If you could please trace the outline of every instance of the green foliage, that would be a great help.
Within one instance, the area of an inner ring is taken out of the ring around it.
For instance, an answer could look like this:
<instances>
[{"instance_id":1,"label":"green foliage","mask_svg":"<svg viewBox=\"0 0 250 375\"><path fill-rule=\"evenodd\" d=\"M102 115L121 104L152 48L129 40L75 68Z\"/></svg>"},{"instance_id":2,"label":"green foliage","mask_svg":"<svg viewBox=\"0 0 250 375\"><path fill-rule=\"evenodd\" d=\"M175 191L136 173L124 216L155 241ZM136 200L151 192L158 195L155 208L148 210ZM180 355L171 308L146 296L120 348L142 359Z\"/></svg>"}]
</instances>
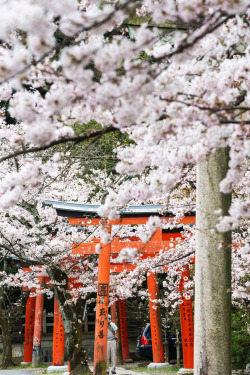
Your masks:
<instances>
[{"instance_id":1,"label":"green foliage","mask_svg":"<svg viewBox=\"0 0 250 375\"><path fill-rule=\"evenodd\" d=\"M70 149L65 145L55 147L52 152L62 152L69 168L74 165L77 167L77 177L83 180L84 182L93 186L92 195L88 198L91 202L91 198L99 194L105 195L107 191L102 191L102 187L97 183L100 171L103 171L114 181L122 178L117 173L115 167L118 161L118 159L114 150L119 146L126 146L132 143L132 142L126 134L122 134L117 128L117 131L112 132L93 138L88 139L73 145ZM97 121L92 120L85 124L76 123L72 126L75 132L75 134L80 136L92 133L104 129Z\"/></svg>"},{"instance_id":2,"label":"green foliage","mask_svg":"<svg viewBox=\"0 0 250 375\"><path fill-rule=\"evenodd\" d=\"M149 370L146 366L144 367L140 366L136 367L133 367L127 366L126 369L131 370L135 372L150 374L160 373L164 373L165 375L172 374L177 374L177 372L179 369L178 367L174 366L170 366L166 368L150 369Z\"/></svg>"},{"instance_id":3,"label":"green foliage","mask_svg":"<svg viewBox=\"0 0 250 375\"><path fill-rule=\"evenodd\" d=\"M2 259L0 262L0 271L4 271L8 274L17 272L18 268L18 266L14 261L14 260L10 258L5 258L7 259Z\"/></svg>"},{"instance_id":4,"label":"green foliage","mask_svg":"<svg viewBox=\"0 0 250 375\"><path fill-rule=\"evenodd\" d=\"M30 364L28 365L19 365L11 366L7 369L12 370L10 369L18 370L27 369L31 369L34 367ZM41 363L35 368L47 369L48 367L48 363ZM37 370L36 373L37 375ZM57 373L58 375L58 372Z\"/></svg>"},{"instance_id":5,"label":"green foliage","mask_svg":"<svg viewBox=\"0 0 250 375\"><path fill-rule=\"evenodd\" d=\"M45 153L44 159L45 161L51 157L56 152L61 152L65 154L65 159L69 161L69 164L77 164L79 168L79 172L78 177L84 178L91 170L104 170L108 173L106 174L115 173L115 166L118 160L113 150L119 145L126 146L132 142L127 135L122 134L118 129L116 131L99 136L95 138L90 138L81 142L76 143L70 147L67 145L62 145L56 146L49 152ZM76 136L89 135L94 132L102 130L103 128L100 124L93 120L92 120L85 124L80 123L76 123L71 127L74 129Z\"/></svg>"},{"instance_id":6,"label":"green foliage","mask_svg":"<svg viewBox=\"0 0 250 375\"><path fill-rule=\"evenodd\" d=\"M0 108L3 112L5 116L5 120L7 124L15 124L16 122L15 118L11 117L10 113L9 112L9 100L7 101L0 101Z\"/></svg>"},{"instance_id":7,"label":"green foliage","mask_svg":"<svg viewBox=\"0 0 250 375\"><path fill-rule=\"evenodd\" d=\"M245 369L246 365L250 360L250 336L247 330L249 324L248 319L248 310L246 306L242 308L233 307L232 310L232 369Z\"/></svg>"},{"instance_id":8,"label":"green foliage","mask_svg":"<svg viewBox=\"0 0 250 375\"><path fill-rule=\"evenodd\" d=\"M63 32L59 29L56 29L54 36L56 41L56 45L59 47L60 46L70 46L76 44L76 42L74 37L70 37L62 33Z\"/></svg>"}]
</instances>

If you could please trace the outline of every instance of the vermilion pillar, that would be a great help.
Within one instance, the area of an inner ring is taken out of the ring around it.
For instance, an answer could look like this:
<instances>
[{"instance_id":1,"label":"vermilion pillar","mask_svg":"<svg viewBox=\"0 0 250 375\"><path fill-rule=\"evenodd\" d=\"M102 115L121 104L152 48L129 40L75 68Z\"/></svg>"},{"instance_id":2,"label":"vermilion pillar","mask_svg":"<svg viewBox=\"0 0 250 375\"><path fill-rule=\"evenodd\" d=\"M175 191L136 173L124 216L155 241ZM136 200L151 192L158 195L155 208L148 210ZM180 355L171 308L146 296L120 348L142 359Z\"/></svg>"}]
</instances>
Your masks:
<instances>
[{"instance_id":1,"label":"vermilion pillar","mask_svg":"<svg viewBox=\"0 0 250 375\"><path fill-rule=\"evenodd\" d=\"M194 365L194 329L193 320L192 303L191 299L186 299L183 295L182 297L183 302L180 306L181 333L182 337L182 347L183 353L184 369L193 369ZM189 270L188 265L183 273L180 281L179 288L180 292L183 292L184 288L184 283L189 280Z\"/></svg>"},{"instance_id":2,"label":"vermilion pillar","mask_svg":"<svg viewBox=\"0 0 250 375\"><path fill-rule=\"evenodd\" d=\"M123 360L129 360L129 347L128 338L127 321L126 308L126 304L125 300L119 300L118 305L119 303L119 318L120 322L121 336L122 350Z\"/></svg>"},{"instance_id":3,"label":"vermilion pillar","mask_svg":"<svg viewBox=\"0 0 250 375\"><path fill-rule=\"evenodd\" d=\"M33 367L37 367L40 361L40 353L41 345L42 333L43 315L44 295L45 294L39 294L36 296L35 315L34 333L33 344L33 348L32 363ZM44 282L44 277L39 277L40 284Z\"/></svg>"},{"instance_id":4,"label":"vermilion pillar","mask_svg":"<svg viewBox=\"0 0 250 375\"><path fill-rule=\"evenodd\" d=\"M107 366L107 351L108 317L109 290L110 261L111 244L109 243L107 244L101 244L101 248L99 257L98 276L97 295L96 316L95 333L94 356L94 375L105 375ZM111 230L111 226L105 228L110 234Z\"/></svg>"},{"instance_id":5,"label":"vermilion pillar","mask_svg":"<svg viewBox=\"0 0 250 375\"><path fill-rule=\"evenodd\" d=\"M53 338L53 366L63 366L64 364L64 347L65 337L63 323L60 310L59 305L55 297L54 298L54 317Z\"/></svg>"},{"instance_id":6,"label":"vermilion pillar","mask_svg":"<svg viewBox=\"0 0 250 375\"><path fill-rule=\"evenodd\" d=\"M123 363L122 358L122 354L121 337L121 333L119 321L119 311L118 300L111 305L111 319L115 324L118 328L116 332L118 339L118 347L116 353L116 360L119 365Z\"/></svg>"},{"instance_id":7,"label":"vermilion pillar","mask_svg":"<svg viewBox=\"0 0 250 375\"><path fill-rule=\"evenodd\" d=\"M23 364L32 362L33 339L34 329L35 309L36 297L30 297L29 295L28 300L26 306L25 327L24 351L24 359Z\"/></svg>"},{"instance_id":8,"label":"vermilion pillar","mask_svg":"<svg viewBox=\"0 0 250 375\"><path fill-rule=\"evenodd\" d=\"M115 324L118 328L118 333L119 331L119 322L118 318L117 309L118 306L117 301L113 303L110 308L111 312L111 321L115 323Z\"/></svg>"},{"instance_id":9,"label":"vermilion pillar","mask_svg":"<svg viewBox=\"0 0 250 375\"><path fill-rule=\"evenodd\" d=\"M164 351L162 333L161 321L160 310L160 305L152 301L158 299L159 299L159 290L157 274L153 272L148 272L147 276L148 286L148 290L150 297L149 305L150 313L151 335L152 339L153 359L153 363L164 363Z\"/></svg>"}]
</instances>

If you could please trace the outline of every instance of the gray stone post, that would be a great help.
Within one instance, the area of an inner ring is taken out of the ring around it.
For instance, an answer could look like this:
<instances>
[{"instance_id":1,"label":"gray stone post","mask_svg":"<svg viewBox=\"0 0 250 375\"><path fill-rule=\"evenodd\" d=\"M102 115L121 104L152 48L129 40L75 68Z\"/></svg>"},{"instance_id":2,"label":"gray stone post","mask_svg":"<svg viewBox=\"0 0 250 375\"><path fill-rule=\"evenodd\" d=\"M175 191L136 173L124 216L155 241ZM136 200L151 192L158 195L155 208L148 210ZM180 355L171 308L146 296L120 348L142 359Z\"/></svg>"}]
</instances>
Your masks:
<instances>
[{"instance_id":1,"label":"gray stone post","mask_svg":"<svg viewBox=\"0 0 250 375\"><path fill-rule=\"evenodd\" d=\"M215 211L221 209L223 215L227 215L231 202L231 194L224 194L219 191L219 183L226 175L228 168L229 150L225 148L220 148L208 156L205 162L201 163L197 168L197 201L196 224L195 293L195 339L194 362L194 375L231 375L231 259L231 232L219 233L216 230L216 224L218 221L218 216Z\"/></svg>"}]
</instances>

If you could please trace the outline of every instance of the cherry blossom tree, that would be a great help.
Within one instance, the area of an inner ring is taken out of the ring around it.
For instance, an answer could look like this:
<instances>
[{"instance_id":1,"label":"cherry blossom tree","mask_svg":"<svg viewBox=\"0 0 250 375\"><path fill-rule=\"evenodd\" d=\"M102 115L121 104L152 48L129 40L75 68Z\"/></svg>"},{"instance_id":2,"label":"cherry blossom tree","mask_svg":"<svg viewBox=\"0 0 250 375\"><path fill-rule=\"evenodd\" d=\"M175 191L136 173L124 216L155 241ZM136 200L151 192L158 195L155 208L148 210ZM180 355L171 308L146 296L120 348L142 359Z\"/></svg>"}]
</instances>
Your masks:
<instances>
[{"instance_id":1,"label":"cherry blossom tree","mask_svg":"<svg viewBox=\"0 0 250 375\"><path fill-rule=\"evenodd\" d=\"M30 268L30 272L20 269L9 273L1 272L1 280L2 304L7 303L4 291L18 288L31 291L32 295L39 293L39 276L49 276L51 283L42 286L42 292L56 297L60 306L65 332L65 337L69 358L72 368L72 373L80 373L88 371L86 351L82 347L82 318L84 309L88 299L95 291L96 285L96 255L90 259L88 257L82 258L72 256L72 243L76 242L80 243L85 238L86 234L70 228L67 220L58 218L55 211L49 207L43 207L46 194L46 188L40 196L38 189L30 189L18 204L1 212L0 237L1 258L6 259L13 255L20 262ZM52 189L55 194L62 194L62 186L56 182L57 189L53 185L53 177L50 182L47 177L48 189ZM5 334L4 350L11 354L11 336L9 331L9 335ZM7 314L7 309L1 308L1 326ZM10 365L11 357L5 354L4 368ZM7 305L10 310L9 316L14 316L16 305ZM25 307L25 298L21 298L19 305ZM27 301L28 294L24 292ZM64 188L63 195L67 194ZM13 317L11 324L15 322ZM82 197L84 195L81 188Z\"/></svg>"},{"instance_id":2,"label":"cherry blossom tree","mask_svg":"<svg viewBox=\"0 0 250 375\"><path fill-rule=\"evenodd\" d=\"M20 319L25 310L26 303L29 295L29 292L21 290L23 289L16 286L12 287L5 283L8 274L13 273L15 266L12 265L13 260L3 259L1 261L0 286L0 324L3 348L1 358L1 367L6 368L11 365L13 365L12 350L12 336L15 326Z\"/></svg>"},{"instance_id":3,"label":"cherry blossom tree","mask_svg":"<svg viewBox=\"0 0 250 375\"><path fill-rule=\"evenodd\" d=\"M79 144L88 145L108 133L122 133L131 139L130 145L117 144L116 153L119 160L115 170L125 177L125 182L109 192L99 214L114 219L117 215L117 207L126 205L134 199L144 202L165 197L164 203L167 211L174 191L197 164L197 238L196 333L195 374L230 374L230 314L225 316L224 311L230 311L231 282L231 233L249 214L246 194L231 204L231 193L246 179L247 165L250 99L249 90L249 7L247 0L231 1L161 1L156 3L152 0L92 1L56 1L13 0L2 3L1 44L0 49L2 117L1 131L2 141L0 161L7 171L2 177L0 187L0 205L5 209L19 203L31 187L39 188L45 179L48 167L44 159L45 151L53 148L57 151L50 161L50 169L63 158L59 145L65 145L66 149ZM145 22L132 33L128 28L129 17L135 14ZM169 22L172 32L161 43L157 27ZM83 127L79 133L74 128L92 121L102 125L100 129ZM219 332L216 339L211 335L212 328ZM227 348L225 356L220 356L221 348ZM209 266L212 258L215 267Z\"/></svg>"}]
</instances>

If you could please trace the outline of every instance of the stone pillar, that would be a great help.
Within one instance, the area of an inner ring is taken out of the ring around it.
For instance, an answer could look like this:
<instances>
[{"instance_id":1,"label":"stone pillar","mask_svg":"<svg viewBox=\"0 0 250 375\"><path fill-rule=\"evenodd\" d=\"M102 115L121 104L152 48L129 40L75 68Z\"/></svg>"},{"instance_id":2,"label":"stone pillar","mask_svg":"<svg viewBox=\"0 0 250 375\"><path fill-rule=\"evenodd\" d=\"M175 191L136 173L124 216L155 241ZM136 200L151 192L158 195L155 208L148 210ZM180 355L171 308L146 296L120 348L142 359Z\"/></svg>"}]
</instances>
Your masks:
<instances>
[{"instance_id":1,"label":"stone pillar","mask_svg":"<svg viewBox=\"0 0 250 375\"><path fill-rule=\"evenodd\" d=\"M98 276L97 294L96 317L95 332L94 355L94 375L106 375L107 363L107 345L108 323L108 314L109 292L110 261L111 247L111 243L105 244L101 244L101 248L99 257ZM111 227L109 226L105 229L111 233Z\"/></svg>"},{"instance_id":2,"label":"stone pillar","mask_svg":"<svg viewBox=\"0 0 250 375\"><path fill-rule=\"evenodd\" d=\"M127 324L126 305L126 301L124 300L119 300L118 305L119 303L119 315L121 334L122 354L124 362L129 360L129 350L128 333Z\"/></svg>"},{"instance_id":3,"label":"stone pillar","mask_svg":"<svg viewBox=\"0 0 250 375\"><path fill-rule=\"evenodd\" d=\"M220 192L219 185L226 175L228 170L229 152L227 148L220 148L209 154L204 162L199 164L197 168L197 172L196 227L196 244L195 267L195 331L194 354L194 374L213 375L231 375L231 232L218 232L216 226L218 219L218 210L222 210L219 215L227 216L229 208L231 204L231 194L224 194Z\"/></svg>"},{"instance_id":4,"label":"stone pillar","mask_svg":"<svg viewBox=\"0 0 250 375\"><path fill-rule=\"evenodd\" d=\"M35 315L34 334L33 343L32 367L37 367L39 364L40 360L40 356L41 342L42 336L43 316L44 295L45 294L39 294L36 296ZM40 284L44 282L44 277L39 277Z\"/></svg>"},{"instance_id":5,"label":"stone pillar","mask_svg":"<svg viewBox=\"0 0 250 375\"><path fill-rule=\"evenodd\" d=\"M194 326L193 321L192 302L191 297L187 300L183 295L182 299L183 303L179 305L180 311L181 331L183 356L184 368L179 370L179 374L193 374L194 360ZM180 292L183 292L185 289L183 284L189 280L189 268L187 265L186 268L182 273L182 276L180 281L179 288Z\"/></svg>"},{"instance_id":6,"label":"stone pillar","mask_svg":"<svg viewBox=\"0 0 250 375\"><path fill-rule=\"evenodd\" d=\"M153 355L153 363L149 364L149 368L153 368L162 367L168 366L168 364L164 362L164 352L163 341L161 321L160 306L153 300L159 299L159 290L157 274L153 272L148 272L147 277L148 286L148 290L150 298L149 303L150 316L151 332L152 343Z\"/></svg>"},{"instance_id":7,"label":"stone pillar","mask_svg":"<svg viewBox=\"0 0 250 375\"><path fill-rule=\"evenodd\" d=\"M32 363L32 359L33 341L34 329L35 309L36 297L33 297L29 296L28 299L26 306L25 327L24 351L24 359L22 363L23 364L27 364Z\"/></svg>"}]
</instances>

